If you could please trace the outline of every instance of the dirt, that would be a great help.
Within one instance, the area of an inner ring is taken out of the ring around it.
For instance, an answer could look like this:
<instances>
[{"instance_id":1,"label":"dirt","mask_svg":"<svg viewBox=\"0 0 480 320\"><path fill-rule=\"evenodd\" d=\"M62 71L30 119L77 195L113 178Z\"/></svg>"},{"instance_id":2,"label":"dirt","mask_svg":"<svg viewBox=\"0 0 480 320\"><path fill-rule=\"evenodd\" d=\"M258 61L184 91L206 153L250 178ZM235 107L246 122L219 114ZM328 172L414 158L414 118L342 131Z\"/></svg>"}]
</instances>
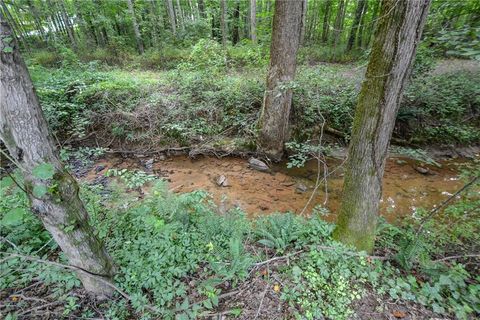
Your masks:
<instances>
[{"instance_id":1,"label":"dirt","mask_svg":"<svg viewBox=\"0 0 480 320\"><path fill-rule=\"evenodd\" d=\"M158 157L153 160L152 172L168 181L172 191L182 193L202 189L210 193L221 214L234 207L239 207L251 217L278 212L291 212L304 215L310 215L314 206L321 205L330 210L330 214L324 216L327 221L334 221L340 204L344 170L341 160L330 158L327 162L328 184L322 183L305 210L303 210L314 189L317 176L317 161L308 161L304 167L288 169L286 162L272 166L272 172L259 172L248 167L248 159L230 158L201 157L192 160L186 156L176 156L170 158ZM422 164L414 160L402 157L392 157L387 160L383 189L383 197L381 201L381 213L389 222L393 222L398 218L414 215L418 208L430 209L444 201L463 185L458 175L462 164L472 160L453 159L440 161L441 167ZM122 168L146 170L145 165L152 158L123 158L114 156L98 160L85 177L89 181L96 179L109 168ZM228 183L218 184L218 178L225 179ZM144 186L143 191L148 194L149 188ZM323 177L325 173L322 169L320 176Z\"/></svg>"}]
</instances>

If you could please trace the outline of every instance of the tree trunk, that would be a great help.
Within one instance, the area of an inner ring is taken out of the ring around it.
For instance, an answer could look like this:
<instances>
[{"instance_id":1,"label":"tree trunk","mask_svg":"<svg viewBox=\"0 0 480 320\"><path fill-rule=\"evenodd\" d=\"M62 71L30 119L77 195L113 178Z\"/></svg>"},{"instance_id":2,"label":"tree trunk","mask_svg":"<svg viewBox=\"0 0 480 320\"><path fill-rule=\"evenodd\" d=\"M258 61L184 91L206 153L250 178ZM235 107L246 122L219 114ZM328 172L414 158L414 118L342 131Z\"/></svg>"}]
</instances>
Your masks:
<instances>
[{"instance_id":1,"label":"tree trunk","mask_svg":"<svg viewBox=\"0 0 480 320\"><path fill-rule=\"evenodd\" d=\"M365 79L363 83L356 109L351 138L343 190L343 197L336 228L334 232L334 238L357 249L372 252L374 247L375 229L380 200L382 193L382 182L387 151L404 88L409 76L416 49L420 39L428 11L430 0L383 0L378 28L375 37Z\"/></svg>"},{"instance_id":2,"label":"tree trunk","mask_svg":"<svg viewBox=\"0 0 480 320\"><path fill-rule=\"evenodd\" d=\"M71 44L73 48L76 48L76 41L74 33L73 27L70 22L70 20L67 14L65 6L63 1L60 1L60 7L63 21Z\"/></svg>"},{"instance_id":3,"label":"tree trunk","mask_svg":"<svg viewBox=\"0 0 480 320\"><path fill-rule=\"evenodd\" d=\"M39 33L42 40L46 43L48 43L48 40L45 34L40 17L40 14L38 9L34 4L32 0L27 0L27 4L33 16L36 28Z\"/></svg>"},{"instance_id":4,"label":"tree trunk","mask_svg":"<svg viewBox=\"0 0 480 320\"><path fill-rule=\"evenodd\" d=\"M198 7L200 14L201 18L205 19L206 17L205 7L204 0L198 0Z\"/></svg>"},{"instance_id":5,"label":"tree trunk","mask_svg":"<svg viewBox=\"0 0 480 320\"><path fill-rule=\"evenodd\" d=\"M104 282L110 282L113 274L113 264L103 245L95 235L94 231L88 222L88 214L79 197L78 193L79 189L76 181L65 169L61 163L56 149L50 135L29 75L15 41L11 42L0 42L0 90L1 94L0 105L0 137L6 146L10 154L19 165L24 177L24 184L28 194L32 210L39 218L68 258L70 264L84 270L77 273L87 291L101 295L111 295L114 290ZM34 169L43 164L47 164L53 167L54 173L51 178L42 179L34 174ZM0 12L0 39L5 39L11 35L11 30ZM8 47L14 50L4 50ZM103 281L98 279L103 276Z\"/></svg>"},{"instance_id":6,"label":"tree trunk","mask_svg":"<svg viewBox=\"0 0 480 320\"><path fill-rule=\"evenodd\" d=\"M176 0L177 6L176 4L176 8L177 26L179 25L181 28L183 32L185 28L184 18L182 9L181 5L180 0Z\"/></svg>"},{"instance_id":7,"label":"tree trunk","mask_svg":"<svg viewBox=\"0 0 480 320\"><path fill-rule=\"evenodd\" d=\"M239 42L240 38L239 28L240 26L240 0L236 0L235 4L235 8L233 14L232 36L232 44L235 45Z\"/></svg>"},{"instance_id":8,"label":"tree trunk","mask_svg":"<svg viewBox=\"0 0 480 320\"><path fill-rule=\"evenodd\" d=\"M257 39L256 20L256 0L250 0L250 34L252 42L255 44L257 43Z\"/></svg>"},{"instance_id":9,"label":"tree trunk","mask_svg":"<svg viewBox=\"0 0 480 320\"><path fill-rule=\"evenodd\" d=\"M220 5L221 15L220 13L221 18L221 22L222 40L222 44L225 48L226 47L227 41L227 23L226 19L227 15L227 7L226 0L221 0Z\"/></svg>"},{"instance_id":10,"label":"tree trunk","mask_svg":"<svg viewBox=\"0 0 480 320\"><path fill-rule=\"evenodd\" d=\"M334 24L334 31L333 44L334 50L338 44L339 41L343 30L343 24L345 13L345 9L346 3L345 5L345 0L340 0L338 7L337 13Z\"/></svg>"},{"instance_id":11,"label":"tree trunk","mask_svg":"<svg viewBox=\"0 0 480 320\"><path fill-rule=\"evenodd\" d=\"M170 23L173 35L176 36L176 22L174 9L172 0L165 0L167 1L168 13L170 21Z\"/></svg>"},{"instance_id":12,"label":"tree trunk","mask_svg":"<svg viewBox=\"0 0 480 320\"><path fill-rule=\"evenodd\" d=\"M322 32L322 37L321 39L322 43L327 43L328 40L329 30L330 25L329 24L330 19L331 11L332 0L327 0L325 3L324 16Z\"/></svg>"},{"instance_id":13,"label":"tree trunk","mask_svg":"<svg viewBox=\"0 0 480 320\"><path fill-rule=\"evenodd\" d=\"M305 10L303 1L276 0L275 5L272 34L270 66L267 77L267 88L264 97L264 101L259 121L258 150L276 161L280 160L283 154L284 143L287 138L289 114L290 114L292 95L292 89L288 87L294 79L296 67L296 60L297 52L299 47L302 24L302 14Z\"/></svg>"},{"instance_id":14,"label":"tree trunk","mask_svg":"<svg viewBox=\"0 0 480 320\"><path fill-rule=\"evenodd\" d=\"M346 50L347 52L352 50L355 43L356 37L361 19L363 14L366 3L366 0L358 0L354 20L352 24Z\"/></svg>"},{"instance_id":15,"label":"tree trunk","mask_svg":"<svg viewBox=\"0 0 480 320\"><path fill-rule=\"evenodd\" d=\"M137 46L139 53L142 54L144 53L144 47L139 29L137 22L134 8L132 0L127 0L127 3L129 11L131 16L134 33Z\"/></svg>"},{"instance_id":16,"label":"tree trunk","mask_svg":"<svg viewBox=\"0 0 480 320\"><path fill-rule=\"evenodd\" d=\"M307 13L308 5L307 0L302 0L304 9L302 13L302 23L300 39L300 45L303 45L305 41L306 25L307 17Z\"/></svg>"},{"instance_id":17,"label":"tree trunk","mask_svg":"<svg viewBox=\"0 0 480 320\"><path fill-rule=\"evenodd\" d=\"M364 31L366 22L366 18L368 10L368 0L365 0L365 2L363 10L361 17L360 23L358 31L357 40L357 48L361 48L363 47L364 39Z\"/></svg>"},{"instance_id":18,"label":"tree trunk","mask_svg":"<svg viewBox=\"0 0 480 320\"><path fill-rule=\"evenodd\" d=\"M381 0L375 0L375 3L372 15L372 19L370 25L367 37L366 38L366 46L368 47L370 44L372 40L372 35L373 35L377 25L378 16L378 12L380 7Z\"/></svg>"}]
</instances>

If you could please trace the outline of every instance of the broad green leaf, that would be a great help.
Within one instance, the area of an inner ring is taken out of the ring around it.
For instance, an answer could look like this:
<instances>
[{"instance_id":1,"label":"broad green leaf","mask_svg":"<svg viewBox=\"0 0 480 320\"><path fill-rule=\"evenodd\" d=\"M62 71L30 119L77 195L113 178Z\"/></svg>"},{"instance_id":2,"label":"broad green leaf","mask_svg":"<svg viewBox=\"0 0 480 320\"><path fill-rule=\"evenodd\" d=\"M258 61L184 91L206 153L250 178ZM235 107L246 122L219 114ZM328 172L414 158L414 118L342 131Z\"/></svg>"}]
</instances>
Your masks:
<instances>
[{"instance_id":1,"label":"broad green leaf","mask_svg":"<svg viewBox=\"0 0 480 320\"><path fill-rule=\"evenodd\" d=\"M45 179L45 180L50 179L53 177L54 173L54 168L52 164L48 163L44 163L39 165L34 168L32 173L36 178Z\"/></svg>"},{"instance_id":2,"label":"broad green leaf","mask_svg":"<svg viewBox=\"0 0 480 320\"><path fill-rule=\"evenodd\" d=\"M33 188L32 192L34 196L34 197L39 198L43 197L47 192L47 190L46 186L42 185L35 185Z\"/></svg>"},{"instance_id":3,"label":"broad green leaf","mask_svg":"<svg viewBox=\"0 0 480 320\"><path fill-rule=\"evenodd\" d=\"M5 47L3 50L3 52L8 53L12 53L13 52L13 48L11 47Z\"/></svg>"},{"instance_id":4,"label":"broad green leaf","mask_svg":"<svg viewBox=\"0 0 480 320\"><path fill-rule=\"evenodd\" d=\"M1 224L6 226L10 226L17 225L21 224L23 217L25 213L25 209L21 208L15 208L11 210L3 217L2 221L1 219Z\"/></svg>"}]
</instances>

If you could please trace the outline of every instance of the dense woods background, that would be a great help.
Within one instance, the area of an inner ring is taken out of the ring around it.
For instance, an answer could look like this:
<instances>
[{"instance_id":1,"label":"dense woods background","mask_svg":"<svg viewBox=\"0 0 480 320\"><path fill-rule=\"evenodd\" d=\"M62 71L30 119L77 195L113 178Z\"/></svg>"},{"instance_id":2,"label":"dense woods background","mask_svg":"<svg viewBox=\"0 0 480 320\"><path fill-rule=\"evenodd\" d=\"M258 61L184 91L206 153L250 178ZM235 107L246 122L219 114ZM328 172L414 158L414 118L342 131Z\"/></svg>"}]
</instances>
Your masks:
<instances>
[{"instance_id":1,"label":"dense woods background","mask_svg":"<svg viewBox=\"0 0 480 320\"><path fill-rule=\"evenodd\" d=\"M219 1L201 0L175 0L133 1L103 0L2 0L2 9L25 50L44 48L54 52L64 46L75 51L83 61L99 60L111 63L125 63L136 51L147 54L143 62L154 68L173 67L171 60L179 59L186 54L182 50L195 44L201 39L211 39L226 46L248 46L254 51L257 45L267 54L270 41L274 2L270 0L223 0ZM328 61L349 61L367 54L372 42L372 35L379 18L379 0L361 0L357 1L341 0L304 0L307 10L303 15L303 23L301 39L303 46L308 48L310 59ZM480 4L476 0L456 1L435 0L432 4L422 46L434 49L436 53L447 56L471 58L480 56L479 42Z\"/></svg>"}]
</instances>

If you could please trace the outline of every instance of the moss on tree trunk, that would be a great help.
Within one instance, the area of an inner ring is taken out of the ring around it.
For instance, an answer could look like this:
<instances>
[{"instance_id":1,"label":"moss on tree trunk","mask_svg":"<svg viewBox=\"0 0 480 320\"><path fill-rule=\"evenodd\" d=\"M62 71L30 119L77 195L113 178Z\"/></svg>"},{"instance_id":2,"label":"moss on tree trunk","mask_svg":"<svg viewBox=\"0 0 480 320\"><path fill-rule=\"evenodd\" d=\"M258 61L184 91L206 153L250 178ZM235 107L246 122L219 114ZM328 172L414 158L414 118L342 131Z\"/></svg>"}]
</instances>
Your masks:
<instances>
[{"instance_id":1,"label":"moss on tree trunk","mask_svg":"<svg viewBox=\"0 0 480 320\"><path fill-rule=\"evenodd\" d=\"M420 39L431 0L384 0L382 3L379 24L377 29L365 79L363 83L355 113L344 184L342 203L336 228L334 232L334 238L355 248L369 252L373 252L377 218L382 191L382 182L386 158L396 116L405 85L408 79L417 46Z\"/></svg>"}]
</instances>

